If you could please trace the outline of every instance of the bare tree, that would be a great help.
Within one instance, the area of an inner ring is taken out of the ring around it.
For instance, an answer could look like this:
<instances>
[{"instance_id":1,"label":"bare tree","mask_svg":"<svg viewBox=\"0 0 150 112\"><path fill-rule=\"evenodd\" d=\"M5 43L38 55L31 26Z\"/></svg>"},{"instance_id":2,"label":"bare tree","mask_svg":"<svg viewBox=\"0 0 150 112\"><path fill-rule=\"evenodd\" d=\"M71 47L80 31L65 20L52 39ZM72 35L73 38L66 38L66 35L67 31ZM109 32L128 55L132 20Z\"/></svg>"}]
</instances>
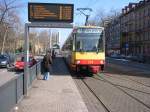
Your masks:
<instances>
[{"instance_id":1,"label":"bare tree","mask_svg":"<svg viewBox=\"0 0 150 112\"><path fill-rule=\"evenodd\" d=\"M18 3L18 0L1 0L0 3L0 23L7 22L5 23L9 23L8 15L9 16L10 16L14 13L11 13L17 8L21 7L22 5Z\"/></svg>"},{"instance_id":2,"label":"bare tree","mask_svg":"<svg viewBox=\"0 0 150 112\"><path fill-rule=\"evenodd\" d=\"M101 22L107 17L107 12L106 14L104 9L100 9L98 10L97 11L97 12L95 16L89 20L89 24L94 25L100 26Z\"/></svg>"},{"instance_id":3,"label":"bare tree","mask_svg":"<svg viewBox=\"0 0 150 112\"><path fill-rule=\"evenodd\" d=\"M2 40L0 43L1 47L0 45L1 48L1 53L3 53L4 48L6 40L7 40L8 43L11 44L13 43L9 43L13 40L14 40L16 39L12 39L8 38L8 37L12 37L11 38L15 36L13 33L16 32L17 35L17 32L16 31L18 30L17 26L20 26L20 18L18 16L17 11L16 9L22 6L21 5L18 1L19 0L1 0L0 3L0 33L1 31L0 35L0 39ZM10 39L10 41L8 40Z\"/></svg>"},{"instance_id":4,"label":"bare tree","mask_svg":"<svg viewBox=\"0 0 150 112\"><path fill-rule=\"evenodd\" d=\"M89 20L89 24L94 25L100 26L104 26L104 22L106 21L110 21L114 19L120 15L120 14L119 10L112 9L108 12L106 14L105 10L101 9L100 9L98 10L97 11L97 12L95 16Z\"/></svg>"},{"instance_id":5,"label":"bare tree","mask_svg":"<svg viewBox=\"0 0 150 112\"><path fill-rule=\"evenodd\" d=\"M46 49L48 46L49 42L49 38L50 36L48 31L46 30L44 30L40 32L38 36L38 43L40 44L38 44L41 50L42 51L46 50Z\"/></svg>"},{"instance_id":6,"label":"bare tree","mask_svg":"<svg viewBox=\"0 0 150 112\"><path fill-rule=\"evenodd\" d=\"M107 17L114 19L119 16L120 16L121 12L121 10L117 9L113 9L113 8L109 11L108 15L110 15Z\"/></svg>"}]
</instances>

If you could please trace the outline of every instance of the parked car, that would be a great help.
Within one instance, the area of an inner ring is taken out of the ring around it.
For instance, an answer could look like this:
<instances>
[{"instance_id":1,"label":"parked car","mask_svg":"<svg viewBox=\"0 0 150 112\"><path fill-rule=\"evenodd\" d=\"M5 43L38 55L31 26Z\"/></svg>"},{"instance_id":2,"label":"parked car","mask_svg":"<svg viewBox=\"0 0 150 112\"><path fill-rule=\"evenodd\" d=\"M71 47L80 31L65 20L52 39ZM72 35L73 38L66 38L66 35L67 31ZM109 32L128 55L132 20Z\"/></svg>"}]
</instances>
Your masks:
<instances>
[{"instance_id":1,"label":"parked car","mask_svg":"<svg viewBox=\"0 0 150 112\"><path fill-rule=\"evenodd\" d=\"M130 57L130 60L135 61L142 63L146 62L145 61L143 56L139 55L138 56L134 56Z\"/></svg>"},{"instance_id":2,"label":"parked car","mask_svg":"<svg viewBox=\"0 0 150 112\"><path fill-rule=\"evenodd\" d=\"M119 55L124 59L126 59L126 56L123 54Z\"/></svg>"},{"instance_id":3,"label":"parked car","mask_svg":"<svg viewBox=\"0 0 150 112\"><path fill-rule=\"evenodd\" d=\"M9 57L5 55L0 55L0 67L7 67L7 66L9 63Z\"/></svg>"},{"instance_id":4,"label":"parked car","mask_svg":"<svg viewBox=\"0 0 150 112\"><path fill-rule=\"evenodd\" d=\"M132 55L129 55L125 56L125 59L130 60L132 60L133 55L132 57Z\"/></svg>"},{"instance_id":5,"label":"parked car","mask_svg":"<svg viewBox=\"0 0 150 112\"><path fill-rule=\"evenodd\" d=\"M24 70L25 63L24 62L24 57L22 56L17 58L14 66L15 66L15 70ZM28 66L31 67L35 64L36 64L36 61L32 55L30 55L29 58L29 62Z\"/></svg>"},{"instance_id":6,"label":"parked car","mask_svg":"<svg viewBox=\"0 0 150 112\"><path fill-rule=\"evenodd\" d=\"M113 54L109 57L113 58L118 59L123 59L123 57L119 54Z\"/></svg>"}]
</instances>

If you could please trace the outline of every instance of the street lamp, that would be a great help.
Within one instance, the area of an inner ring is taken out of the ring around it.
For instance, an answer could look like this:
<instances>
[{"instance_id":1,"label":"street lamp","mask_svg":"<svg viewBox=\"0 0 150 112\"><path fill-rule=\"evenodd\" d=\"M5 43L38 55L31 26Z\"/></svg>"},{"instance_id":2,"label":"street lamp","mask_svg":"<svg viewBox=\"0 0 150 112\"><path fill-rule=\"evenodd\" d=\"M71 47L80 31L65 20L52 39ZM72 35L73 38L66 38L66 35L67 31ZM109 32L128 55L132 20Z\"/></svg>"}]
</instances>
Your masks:
<instances>
[{"instance_id":1,"label":"street lamp","mask_svg":"<svg viewBox=\"0 0 150 112\"><path fill-rule=\"evenodd\" d=\"M90 17L90 14L86 14L85 11L93 12L92 11L92 9L90 8L77 8L77 11L81 11L79 12L84 15L86 17L85 26L87 26L89 15Z\"/></svg>"}]
</instances>

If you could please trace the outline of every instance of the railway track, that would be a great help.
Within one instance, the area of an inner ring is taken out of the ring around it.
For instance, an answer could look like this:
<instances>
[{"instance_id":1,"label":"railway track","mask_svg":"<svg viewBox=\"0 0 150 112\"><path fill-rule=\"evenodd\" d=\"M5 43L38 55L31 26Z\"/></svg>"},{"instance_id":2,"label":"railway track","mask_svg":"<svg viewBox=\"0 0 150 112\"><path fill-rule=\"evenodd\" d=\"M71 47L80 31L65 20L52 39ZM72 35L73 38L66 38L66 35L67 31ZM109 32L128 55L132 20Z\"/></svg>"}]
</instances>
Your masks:
<instances>
[{"instance_id":1,"label":"railway track","mask_svg":"<svg viewBox=\"0 0 150 112\"><path fill-rule=\"evenodd\" d=\"M134 79L131 77L136 76L144 76L144 75L149 78L150 78L149 76L150 75L146 73L146 74L142 72L132 71L134 70L129 71L125 71L127 72L117 69L118 68L107 67L110 69L107 69L107 72L103 72L104 74L108 74L110 72L115 74L119 74L120 76L127 75L123 77L120 77L126 79L127 79L141 85L148 87L150 87L150 86L149 82L147 85L147 83L143 83L137 80L138 79ZM130 77L129 75L130 73Z\"/></svg>"},{"instance_id":2,"label":"railway track","mask_svg":"<svg viewBox=\"0 0 150 112\"><path fill-rule=\"evenodd\" d=\"M97 81L101 81L109 84L113 86L124 93L125 94L139 103L148 109L150 109L150 106L139 99L133 96L121 88L120 89L121 86L114 84L106 79L102 78L101 78L97 76L95 77L96 76L92 77L88 77L88 79L93 80L93 79L96 80L98 80L93 82L98 83ZM80 80L88 89L93 95L101 104L105 110L105 112L112 112L110 107L106 106L108 105L103 102L103 98L102 100L96 92L95 91L97 90L94 90L94 87L89 86L88 81L86 81L86 77L82 76L84 77L78 77L79 80L80 78ZM148 95L150 95L150 93L146 93L141 91L136 90L136 91L144 93Z\"/></svg>"},{"instance_id":3,"label":"railway track","mask_svg":"<svg viewBox=\"0 0 150 112\"><path fill-rule=\"evenodd\" d=\"M150 88L150 87L143 84L140 84L136 82L124 77L118 77L119 76L111 75L111 74L108 75L108 74L106 74L104 73L104 75L101 75L101 77L105 76L106 78L110 78L111 77L112 78L118 79L122 81L123 80L123 81L130 81L133 82L135 84L140 86L142 86L147 88ZM142 93L150 95L150 92L145 92L141 90L135 89L133 87L132 88L127 86L123 86L123 85L115 84L116 86L122 87L127 89L130 89L130 90L137 91L137 92L141 92ZM110 80L111 80L111 79ZM112 81L111 81L112 82Z\"/></svg>"},{"instance_id":4,"label":"railway track","mask_svg":"<svg viewBox=\"0 0 150 112\"><path fill-rule=\"evenodd\" d=\"M147 95L150 95L150 93L149 92L145 92L135 89L124 86L119 85L115 84L104 78L96 77L88 77L89 80L86 80L87 75L83 74L85 75L82 74L78 75L80 74L75 74L70 72L73 78L75 78L79 80L80 80L81 83L85 85L93 96L97 99L104 109L105 111L103 112L113 112L116 107L111 107L113 106L109 105L111 101L110 102L105 99L105 95L103 96L102 94L102 96L97 92L101 90L96 90L99 89L93 86L94 85L90 86L90 83L87 81L92 80L96 80L92 82L95 83L99 83L99 81L104 82L115 87L117 89L127 96L128 96L128 99L132 98L130 99L132 99L131 102L135 102L138 103L133 105L140 105L142 106L142 109L138 110L138 111L142 110L142 112L144 108L147 108L145 109L149 111L145 111L144 109L145 112L149 112L150 110L150 106L148 101L148 103L146 102L145 104L145 101L143 101L140 99L131 94L129 94L131 93L121 88L125 88L128 89L138 92L143 93ZM132 81L137 84L140 85L147 87L150 87L144 84L139 83L136 81L134 81L128 78L125 78L115 77L122 80L128 80ZM77 83L79 82L74 81ZM137 106L135 106L136 109ZM124 111L125 110L121 111L124 112ZM125 103L121 104L122 105ZM80 89L82 89L81 87Z\"/></svg>"},{"instance_id":5,"label":"railway track","mask_svg":"<svg viewBox=\"0 0 150 112\"><path fill-rule=\"evenodd\" d=\"M93 88L90 88L88 84L83 80L85 79L80 80L84 83L89 90L97 99L99 101L106 111L107 112L112 112L110 110L102 101L95 93L92 89Z\"/></svg>"},{"instance_id":6,"label":"railway track","mask_svg":"<svg viewBox=\"0 0 150 112\"><path fill-rule=\"evenodd\" d=\"M72 77L72 76L77 86L79 87L80 91L82 91L82 88L80 88L80 86L78 84L79 79L81 83L83 83L88 89L90 92L95 97L95 99L97 99L98 101L101 105L102 106L105 112L111 112L110 109L102 102L102 100L96 95L95 92L92 90L92 88L90 88L90 86L84 81L84 79L86 75L84 74L85 75L77 74L77 73L75 73L69 69L69 67L65 59L64 61L67 67L68 67L68 69ZM78 79L76 80L76 79ZM77 80L78 80L78 81Z\"/></svg>"},{"instance_id":7,"label":"railway track","mask_svg":"<svg viewBox=\"0 0 150 112\"><path fill-rule=\"evenodd\" d=\"M117 86L121 86L119 85L117 85L106 79L102 77L94 76L95 77L91 77L91 78L101 81L105 82L113 86L118 89L124 93L138 102L141 103L141 104L149 109L150 109L150 106L144 103L144 102L130 94L121 88ZM150 93L145 93L149 95L150 95ZM130 89L131 89L131 88L130 87Z\"/></svg>"},{"instance_id":8,"label":"railway track","mask_svg":"<svg viewBox=\"0 0 150 112\"><path fill-rule=\"evenodd\" d=\"M111 74L103 73L107 76L112 77L122 80L129 80L135 83L143 86L148 87L150 88L150 85L144 84L138 81L128 77L120 77L113 75L109 75Z\"/></svg>"},{"instance_id":9,"label":"railway track","mask_svg":"<svg viewBox=\"0 0 150 112\"><path fill-rule=\"evenodd\" d=\"M81 83L85 85L93 96L96 98L101 105L105 111L106 112L112 112L102 101L93 90L86 82L84 78L85 78L86 75L81 75L80 77L80 74L75 74L71 73L71 74L74 79L77 79L78 79L78 81L76 80L75 80L75 84L76 82L77 86L80 86L78 84L79 82L77 82L80 80L80 84ZM80 89L82 89L81 87ZM77 76L77 77L76 78L76 76Z\"/></svg>"}]
</instances>

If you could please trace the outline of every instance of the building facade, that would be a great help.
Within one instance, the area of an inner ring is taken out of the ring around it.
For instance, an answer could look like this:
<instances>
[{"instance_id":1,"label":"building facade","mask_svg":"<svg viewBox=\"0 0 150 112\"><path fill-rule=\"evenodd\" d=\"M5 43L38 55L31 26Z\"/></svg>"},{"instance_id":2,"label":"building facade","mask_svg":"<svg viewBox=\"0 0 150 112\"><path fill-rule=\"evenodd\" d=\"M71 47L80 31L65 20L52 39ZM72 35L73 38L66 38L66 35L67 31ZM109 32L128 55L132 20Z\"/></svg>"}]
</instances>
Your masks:
<instances>
[{"instance_id":1,"label":"building facade","mask_svg":"<svg viewBox=\"0 0 150 112\"><path fill-rule=\"evenodd\" d=\"M150 0L144 0L137 3L130 3L129 5L122 9L122 13L120 17L121 27L121 42L120 40L121 48L121 54L127 55L138 56L142 56L146 59L148 60L150 56Z\"/></svg>"},{"instance_id":2,"label":"building facade","mask_svg":"<svg viewBox=\"0 0 150 112\"><path fill-rule=\"evenodd\" d=\"M113 20L111 20L111 22L106 25L105 29L106 43L106 53L108 56L115 53L116 54L120 54L120 19L121 18L117 17Z\"/></svg>"}]
</instances>

